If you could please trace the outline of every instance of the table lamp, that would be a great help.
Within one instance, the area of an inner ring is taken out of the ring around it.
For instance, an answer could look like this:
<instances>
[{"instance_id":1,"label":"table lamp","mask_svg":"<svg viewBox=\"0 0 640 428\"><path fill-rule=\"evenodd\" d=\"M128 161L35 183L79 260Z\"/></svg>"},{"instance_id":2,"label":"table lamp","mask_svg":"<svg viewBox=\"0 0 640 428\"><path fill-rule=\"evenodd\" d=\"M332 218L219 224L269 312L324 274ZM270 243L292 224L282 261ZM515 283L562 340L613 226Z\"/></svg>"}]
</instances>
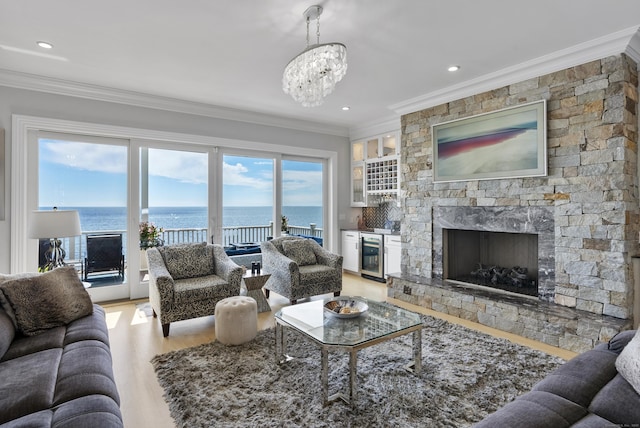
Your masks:
<instances>
[{"instance_id":1,"label":"table lamp","mask_svg":"<svg viewBox=\"0 0 640 428\"><path fill-rule=\"evenodd\" d=\"M65 265L64 258L67 254L61 245L62 243L59 237L68 237L82 235L78 211L74 210L58 210L55 208L50 211L33 211L29 221L28 234L29 238L40 239L50 239L50 244L49 248L45 253L46 262L45 271Z\"/></svg>"}]
</instances>

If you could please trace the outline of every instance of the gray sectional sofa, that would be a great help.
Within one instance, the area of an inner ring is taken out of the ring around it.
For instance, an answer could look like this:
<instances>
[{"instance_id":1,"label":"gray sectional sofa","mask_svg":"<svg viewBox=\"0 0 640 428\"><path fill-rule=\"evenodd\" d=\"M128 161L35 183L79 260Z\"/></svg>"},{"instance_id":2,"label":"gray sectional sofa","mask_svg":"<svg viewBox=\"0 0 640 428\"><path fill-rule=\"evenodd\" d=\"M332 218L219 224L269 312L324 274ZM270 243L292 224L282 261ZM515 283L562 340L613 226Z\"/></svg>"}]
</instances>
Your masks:
<instances>
[{"instance_id":1,"label":"gray sectional sofa","mask_svg":"<svg viewBox=\"0 0 640 428\"><path fill-rule=\"evenodd\" d=\"M76 276L71 290L67 284L59 284L62 288L50 287L52 282L65 282L64 274L21 276L0 275L0 384L0 428L9 427L109 428L123 427L118 394L114 378L107 326L104 311L100 306L92 304L72 267L67 273L71 279ZM25 289L38 292L34 297L21 292ZM54 288L53 293L40 292L43 287ZM62 296L63 302L55 303L56 296ZM25 325L26 319L38 322ZM38 283L42 278L54 281ZM15 283L16 287L10 288L11 283Z\"/></svg>"},{"instance_id":2,"label":"gray sectional sofa","mask_svg":"<svg viewBox=\"0 0 640 428\"><path fill-rule=\"evenodd\" d=\"M629 382L616 370L616 360L635 335L636 331L625 331L617 335L611 340L575 357L542 380L529 392L521 396L489 416L474 427L479 428L550 428L577 427L584 428L607 427L640 427L640 396Z\"/></svg>"}]
</instances>

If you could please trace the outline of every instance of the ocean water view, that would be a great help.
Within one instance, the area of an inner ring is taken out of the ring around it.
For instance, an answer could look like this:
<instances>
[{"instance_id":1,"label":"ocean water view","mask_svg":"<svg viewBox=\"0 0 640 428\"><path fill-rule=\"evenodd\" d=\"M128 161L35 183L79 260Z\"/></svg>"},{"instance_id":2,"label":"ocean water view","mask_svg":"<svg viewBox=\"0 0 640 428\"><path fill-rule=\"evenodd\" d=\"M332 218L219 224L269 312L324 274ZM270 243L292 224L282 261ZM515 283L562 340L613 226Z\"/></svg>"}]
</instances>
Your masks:
<instances>
[{"instance_id":1,"label":"ocean water view","mask_svg":"<svg viewBox=\"0 0 640 428\"><path fill-rule=\"evenodd\" d=\"M156 225L165 229L194 229L207 227L207 207L151 207L149 211L149 221ZM58 207L62 209L73 209L79 212L81 227L83 231L125 230L127 222L127 207ZM267 206L257 207L237 207L233 206L223 208L223 227L242 226L251 226L268 225L272 218L272 207ZM285 206L282 210L284 215L288 218L288 225L307 227L312 223L316 224L317 228L323 228L322 215L322 206ZM51 207L40 207L45 210Z\"/></svg>"}]
</instances>

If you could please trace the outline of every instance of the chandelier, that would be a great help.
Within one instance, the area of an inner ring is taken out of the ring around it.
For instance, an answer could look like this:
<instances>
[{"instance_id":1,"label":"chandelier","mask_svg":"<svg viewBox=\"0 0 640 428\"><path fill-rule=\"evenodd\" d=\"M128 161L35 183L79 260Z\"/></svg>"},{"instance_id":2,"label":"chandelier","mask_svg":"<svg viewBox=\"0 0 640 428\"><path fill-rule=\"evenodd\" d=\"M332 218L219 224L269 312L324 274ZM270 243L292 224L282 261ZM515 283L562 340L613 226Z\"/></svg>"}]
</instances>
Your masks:
<instances>
[{"instance_id":1,"label":"chandelier","mask_svg":"<svg viewBox=\"0 0 640 428\"><path fill-rule=\"evenodd\" d=\"M315 5L308 8L303 15L306 19L307 38L306 39L307 45L306 49L289 62L284 71L282 84L284 92L291 95L294 100L301 103L305 107L314 107L322 104L324 97L332 93L337 83L346 75L347 65L346 45L339 43L332 43L320 44L320 16L324 10L321 6ZM312 19L317 19L316 44L309 45L309 26Z\"/></svg>"}]
</instances>

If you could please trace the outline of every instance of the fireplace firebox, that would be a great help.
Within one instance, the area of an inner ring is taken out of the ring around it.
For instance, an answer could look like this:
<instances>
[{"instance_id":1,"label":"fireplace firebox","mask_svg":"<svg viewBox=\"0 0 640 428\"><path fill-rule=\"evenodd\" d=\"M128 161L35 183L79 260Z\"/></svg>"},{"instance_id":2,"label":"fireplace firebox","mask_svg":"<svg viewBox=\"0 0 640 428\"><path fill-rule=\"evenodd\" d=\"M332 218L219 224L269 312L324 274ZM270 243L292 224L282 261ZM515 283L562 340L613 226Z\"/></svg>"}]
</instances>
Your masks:
<instances>
[{"instance_id":1,"label":"fireplace firebox","mask_svg":"<svg viewBox=\"0 0 640 428\"><path fill-rule=\"evenodd\" d=\"M538 297L538 235L525 233L513 233L452 229L445 229L443 234L444 278L461 282L480 285L514 293Z\"/></svg>"}]
</instances>

